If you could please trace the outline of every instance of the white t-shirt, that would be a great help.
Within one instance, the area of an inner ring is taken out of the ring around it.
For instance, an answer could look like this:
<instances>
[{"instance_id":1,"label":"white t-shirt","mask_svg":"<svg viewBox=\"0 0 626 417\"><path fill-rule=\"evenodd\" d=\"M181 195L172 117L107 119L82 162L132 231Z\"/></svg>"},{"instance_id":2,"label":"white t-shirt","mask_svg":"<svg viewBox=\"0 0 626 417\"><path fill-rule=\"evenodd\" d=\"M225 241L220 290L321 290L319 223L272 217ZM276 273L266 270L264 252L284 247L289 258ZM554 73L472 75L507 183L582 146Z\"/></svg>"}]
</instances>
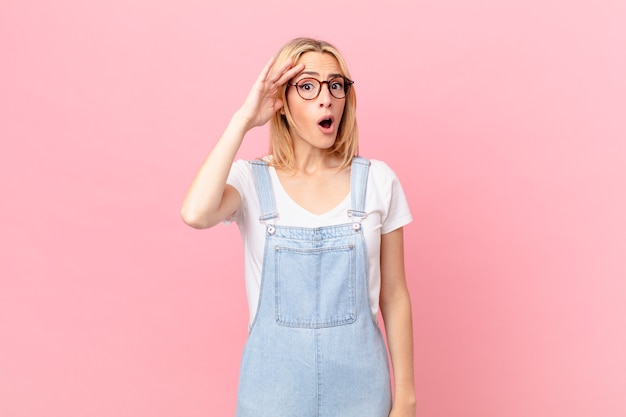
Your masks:
<instances>
[{"instance_id":1,"label":"white t-shirt","mask_svg":"<svg viewBox=\"0 0 626 417\"><path fill-rule=\"evenodd\" d=\"M371 160L367 184L365 209L367 216L362 223L368 253L369 283L369 297L371 312L375 321L379 308L379 299L381 278L380 267L380 235L385 234L404 226L413 220L402 187L395 173L382 161ZM227 182L239 192L242 201L239 210L224 223L234 221L238 224L244 245L246 291L249 310L249 326L253 322L258 304L262 272L265 237L265 225L258 220L261 213L250 164L243 160L237 160L232 166ZM307 211L290 198L282 186L273 167L269 168L279 218L271 220L277 225L305 227L313 228L348 223L352 220L346 215L351 203L350 194L337 206L324 214L317 215Z\"/></svg>"}]
</instances>

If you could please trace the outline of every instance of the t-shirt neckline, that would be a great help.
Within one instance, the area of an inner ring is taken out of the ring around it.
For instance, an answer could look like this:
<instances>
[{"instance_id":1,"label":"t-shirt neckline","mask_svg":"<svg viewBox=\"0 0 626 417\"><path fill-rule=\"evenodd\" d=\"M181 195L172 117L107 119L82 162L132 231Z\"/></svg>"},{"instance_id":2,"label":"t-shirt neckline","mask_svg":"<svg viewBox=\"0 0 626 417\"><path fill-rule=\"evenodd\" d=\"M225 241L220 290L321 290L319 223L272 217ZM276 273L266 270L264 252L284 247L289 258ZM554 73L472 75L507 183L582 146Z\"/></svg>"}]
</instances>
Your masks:
<instances>
[{"instance_id":1,"label":"t-shirt neckline","mask_svg":"<svg viewBox=\"0 0 626 417\"><path fill-rule=\"evenodd\" d=\"M278 176L274 167L269 166L270 174L275 192L281 194L283 200L288 202L289 204L308 216L319 219L336 215L341 210L347 210L351 195L349 191L346 196L334 207L323 213L319 214L314 213L304 208L294 200L291 197L284 188ZM282 207L277 207L277 211L280 213Z\"/></svg>"}]
</instances>

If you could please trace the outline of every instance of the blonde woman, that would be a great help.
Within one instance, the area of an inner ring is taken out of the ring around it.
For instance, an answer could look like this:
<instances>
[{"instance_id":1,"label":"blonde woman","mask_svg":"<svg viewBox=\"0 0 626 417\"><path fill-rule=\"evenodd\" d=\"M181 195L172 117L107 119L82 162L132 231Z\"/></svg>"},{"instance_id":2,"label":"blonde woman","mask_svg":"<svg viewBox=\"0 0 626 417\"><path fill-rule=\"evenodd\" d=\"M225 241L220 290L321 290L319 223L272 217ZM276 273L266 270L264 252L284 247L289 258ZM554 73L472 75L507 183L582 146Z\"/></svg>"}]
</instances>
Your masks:
<instances>
[{"instance_id":1,"label":"blonde woman","mask_svg":"<svg viewBox=\"0 0 626 417\"><path fill-rule=\"evenodd\" d=\"M237 405L237 417L300 417L317 416L350 417L415 416L411 306L404 273L403 229L412 219L402 188L393 171L382 162L359 157L355 89L342 55L330 43L300 37L286 44L262 71L241 108L236 113L198 171L186 195L181 212L184 222L195 228L209 228L221 222L237 222L244 241L246 289L250 313L249 334L242 358ZM270 122L270 145L267 157L252 161L233 160L248 130ZM379 309L384 320L394 377L395 395L392 402L387 351L377 321Z\"/></svg>"}]
</instances>

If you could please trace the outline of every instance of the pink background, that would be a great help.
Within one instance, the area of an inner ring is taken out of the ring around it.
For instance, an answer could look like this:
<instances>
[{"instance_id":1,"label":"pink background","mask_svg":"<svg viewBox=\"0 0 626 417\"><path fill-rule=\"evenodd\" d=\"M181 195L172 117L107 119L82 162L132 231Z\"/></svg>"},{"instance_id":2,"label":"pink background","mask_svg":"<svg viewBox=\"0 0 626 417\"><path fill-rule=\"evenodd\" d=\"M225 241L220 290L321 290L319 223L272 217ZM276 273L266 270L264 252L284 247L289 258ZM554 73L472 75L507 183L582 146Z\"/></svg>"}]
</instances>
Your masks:
<instances>
[{"instance_id":1,"label":"pink background","mask_svg":"<svg viewBox=\"0 0 626 417\"><path fill-rule=\"evenodd\" d=\"M357 85L362 155L386 160L400 175L416 220L406 228L407 271L414 307L416 380L419 417L626 416L626 2L619 0L587 1L531 0L346 1L318 1L307 5L292 1L3 0L0 7L0 417L233 416L239 360L246 333L242 251L236 226L194 231L179 220L180 204L192 176L267 59L290 38L304 34L330 40L344 52ZM250 134L239 155L250 158L264 153L267 129L259 129Z\"/></svg>"}]
</instances>

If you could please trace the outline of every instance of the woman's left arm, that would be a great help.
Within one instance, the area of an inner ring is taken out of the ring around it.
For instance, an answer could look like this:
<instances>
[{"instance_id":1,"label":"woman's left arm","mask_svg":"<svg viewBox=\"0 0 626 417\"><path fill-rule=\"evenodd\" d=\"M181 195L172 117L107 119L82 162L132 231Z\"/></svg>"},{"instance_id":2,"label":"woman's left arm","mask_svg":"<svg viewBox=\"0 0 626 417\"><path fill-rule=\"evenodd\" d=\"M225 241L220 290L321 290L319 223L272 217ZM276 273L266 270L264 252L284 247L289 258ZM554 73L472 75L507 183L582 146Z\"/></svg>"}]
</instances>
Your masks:
<instances>
[{"instance_id":1,"label":"woman's left arm","mask_svg":"<svg viewBox=\"0 0 626 417\"><path fill-rule=\"evenodd\" d=\"M395 391L394 399L390 417L414 417L416 412L416 401L414 384L413 361L413 337L411 304L405 276L404 259L403 228L400 228L381 236L381 283L380 306L384 322L394 375Z\"/></svg>"}]
</instances>

